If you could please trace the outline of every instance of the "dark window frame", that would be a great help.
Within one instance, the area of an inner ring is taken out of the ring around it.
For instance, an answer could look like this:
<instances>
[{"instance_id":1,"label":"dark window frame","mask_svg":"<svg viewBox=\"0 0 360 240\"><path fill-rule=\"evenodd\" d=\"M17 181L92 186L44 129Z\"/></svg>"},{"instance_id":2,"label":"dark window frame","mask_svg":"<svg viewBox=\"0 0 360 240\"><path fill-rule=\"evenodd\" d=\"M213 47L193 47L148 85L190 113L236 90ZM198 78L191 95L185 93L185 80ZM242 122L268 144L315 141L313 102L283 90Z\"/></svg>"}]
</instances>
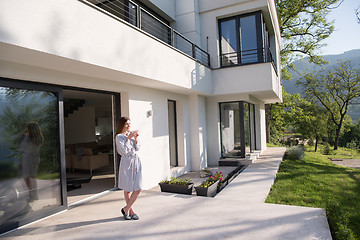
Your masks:
<instances>
[{"instance_id":1,"label":"dark window frame","mask_svg":"<svg viewBox=\"0 0 360 240\"><path fill-rule=\"evenodd\" d=\"M254 152L254 150L257 150L256 145L256 129L255 108L255 104L243 101L230 101L226 102L219 102L218 104L219 108L220 130L220 138L221 154L221 158L233 158L230 156L224 156L223 153L223 137L222 139L223 133L221 127L221 123L222 123L224 119L222 119L222 110L221 105L223 104L238 103L239 109L239 120L240 142L240 158L245 158L246 154L246 150L245 129L245 116L244 112L245 108L245 104L248 104L248 108L249 114L248 118L249 124L248 128L249 136L249 141L251 141L252 137L254 141L254 148L252 148L251 143L250 144L250 152ZM251 119L250 115L251 111L250 108L253 108L253 119ZM255 127L254 128L254 134L251 134L251 126ZM253 120L251 125L251 120Z\"/></svg>"},{"instance_id":2,"label":"dark window frame","mask_svg":"<svg viewBox=\"0 0 360 240\"><path fill-rule=\"evenodd\" d=\"M68 209L67 194L66 171L65 146L65 140L63 100L63 90L71 90L92 92L97 93L108 94L114 96L113 100L114 122L115 120L114 127L116 122L121 116L121 98L120 93L101 90L90 89L86 88L66 86L46 83L42 83L26 80L15 79L0 77L0 86L13 88L33 90L40 91L45 91L57 93L59 123L59 141L58 139L60 145L59 149L60 163L60 176L61 198L61 204L50 209L45 209L33 214L32 216L19 220L18 224L10 226L11 229L6 229L4 233L0 233L0 235L17 228L41 219ZM119 165L120 159L117 155L115 158ZM116 186L117 188L117 183L118 171L116 171ZM116 148L114 145L114 149L116 152ZM115 106L116 103L119 106Z\"/></svg>"},{"instance_id":3,"label":"dark window frame","mask_svg":"<svg viewBox=\"0 0 360 240\"><path fill-rule=\"evenodd\" d=\"M175 122L174 126L175 130L175 148L175 162L176 160L175 166L172 166L170 160L170 167L178 167L179 165L178 148L178 140L177 121L177 105L175 100L172 100L168 99L167 102L169 107L169 102L172 102L174 105L174 117L173 115ZM169 154L171 150L171 147L169 144Z\"/></svg>"},{"instance_id":4,"label":"dark window frame","mask_svg":"<svg viewBox=\"0 0 360 240\"><path fill-rule=\"evenodd\" d=\"M44 209L37 212L32 215L33 216L26 217L18 221L18 224L9 227L13 229L7 229L4 231L11 231L11 230L51 215L62 211L67 209L67 187L66 183L65 154L65 145L64 131L62 121L63 112L62 103L62 91L61 87L53 85L32 82L0 77L0 86L3 87L41 91L53 92L57 94L58 108L58 120L59 132L58 139L60 146L59 145L60 167L60 174L61 202L59 206L55 206L49 209Z\"/></svg>"},{"instance_id":5,"label":"dark window frame","mask_svg":"<svg viewBox=\"0 0 360 240\"><path fill-rule=\"evenodd\" d=\"M267 50L268 49L264 49L270 46L264 46L264 40L263 42L264 34L264 28L263 24L265 24L261 10L254 12L223 18L218 20L219 38L220 68L232 67L236 66L252 64L267 62L266 56L264 55ZM249 16L255 16L256 33L257 53L257 62L248 62L242 63L242 59L241 54L242 50L241 46L240 29L240 19ZM222 44L221 42L222 36L222 32L221 23L227 21L235 19L236 29L237 56L237 64L229 65L224 65L223 62Z\"/></svg>"}]
</instances>

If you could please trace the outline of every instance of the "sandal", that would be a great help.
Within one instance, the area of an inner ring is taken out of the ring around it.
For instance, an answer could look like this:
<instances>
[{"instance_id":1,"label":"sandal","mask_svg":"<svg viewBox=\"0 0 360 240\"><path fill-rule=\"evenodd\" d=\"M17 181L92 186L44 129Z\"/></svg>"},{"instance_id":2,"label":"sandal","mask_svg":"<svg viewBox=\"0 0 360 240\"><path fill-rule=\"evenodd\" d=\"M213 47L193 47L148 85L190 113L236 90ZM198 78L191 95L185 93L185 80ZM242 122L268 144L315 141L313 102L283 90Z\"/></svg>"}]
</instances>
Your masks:
<instances>
[{"instance_id":1,"label":"sandal","mask_svg":"<svg viewBox=\"0 0 360 240\"><path fill-rule=\"evenodd\" d=\"M138 215L134 213L133 215L130 215L131 219L134 220L139 220L139 219Z\"/></svg>"},{"instance_id":2,"label":"sandal","mask_svg":"<svg viewBox=\"0 0 360 240\"><path fill-rule=\"evenodd\" d=\"M126 215L123 209L122 207L121 212L123 215L125 220L130 220L133 218L127 214Z\"/></svg>"}]
</instances>

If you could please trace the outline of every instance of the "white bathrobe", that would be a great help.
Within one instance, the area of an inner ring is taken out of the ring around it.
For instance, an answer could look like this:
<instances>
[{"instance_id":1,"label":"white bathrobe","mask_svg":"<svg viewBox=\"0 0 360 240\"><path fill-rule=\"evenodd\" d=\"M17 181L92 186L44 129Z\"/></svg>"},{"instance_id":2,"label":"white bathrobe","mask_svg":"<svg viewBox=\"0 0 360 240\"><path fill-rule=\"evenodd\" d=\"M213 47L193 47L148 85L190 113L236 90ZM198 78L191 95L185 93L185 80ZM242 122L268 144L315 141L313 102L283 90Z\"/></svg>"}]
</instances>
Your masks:
<instances>
[{"instance_id":1,"label":"white bathrobe","mask_svg":"<svg viewBox=\"0 0 360 240\"><path fill-rule=\"evenodd\" d=\"M118 184L119 188L125 191L129 192L133 192L142 189L142 170L141 163L140 159L136 153L139 149L139 143L136 143L134 139L130 139L130 142L126 142L127 137L124 133L116 135L116 144L117 152L121 155L121 159L119 169L119 180Z\"/></svg>"}]
</instances>

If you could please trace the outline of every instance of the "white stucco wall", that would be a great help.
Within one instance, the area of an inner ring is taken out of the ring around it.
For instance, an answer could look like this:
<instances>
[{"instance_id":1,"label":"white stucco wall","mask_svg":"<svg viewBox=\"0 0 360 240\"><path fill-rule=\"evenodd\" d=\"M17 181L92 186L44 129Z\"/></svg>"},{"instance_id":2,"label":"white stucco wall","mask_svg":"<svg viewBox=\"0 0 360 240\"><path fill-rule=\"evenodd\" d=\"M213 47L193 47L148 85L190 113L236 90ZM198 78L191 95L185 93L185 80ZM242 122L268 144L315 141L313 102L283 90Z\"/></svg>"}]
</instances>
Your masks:
<instances>
[{"instance_id":1,"label":"white stucco wall","mask_svg":"<svg viewBox=\"0 0 360 240\"><path fill-rule=\"evenodd\" d=\"M123 22L117 20L79 1L69 0L58 1L54 0L12 0L1 3L0 14L1 18L0 31L0 42L6 43L61 57L111 70L106 72L107 77L120 82L128 82L127 74L132 75L132 84L168 90L178 88L184 91L189 91L193 90L208 93L212 93L211 71L180 52L136 29ZM57 70L62 68L68 72L80 73L76 64L62 64L46 59L41 60L27 55L20 56L2 51L2 58L31 65L35 65ZM89 74L89 71L84 71L80 74ZM116 75L109 74L115 70ZM41 58L47 58L43 54ZM120 73L123 77L119 78ZM202 72L198 74L198 70Z\"/></svg>"},{"instance_id":2,"label":"white stucco wall","mask_svg":"<svg viewBox=\"0 0 360 240\"><path fill-rule=\"evenodd\" d=\"M174 100L178 102L181 102L183 115L188 115L188 104L186 96L178 95L149 89L129 87L127 90L129 91L129 116L132 122L132 128L141 130L141 149L140 154L143 166L143 171L144 187L149 188L155 186L161 180L170 176L169 138L167 103L168 99ZM182 146L186 146L190 150L189 127L186 119L182 119L187 123L182 126L183 132L178 132L179 137L178 141L181 137ZM190 171L190 154L183 149L179 148L179 159L186 171ZM153 114L152 116L147 116L147 111L152 110ZM177 108L181 107L178 104Z\"/></svg>"},{"instance_id":3,"label":"white stucco wall","mask_svg":"<svg viewBox=\"0 0 360 240\"><path fill-rule=\"evenodd\" d=\"M176 0L176 21L174 27L178 32L194 43L198 46L205 50L203 45L202 47L201 31L199 11L198 0Z\"/></svg>"},{"instance_id":4,"label":"white stucco wall","mask_svg":"<svg viewBox=\"0 0 360 240\"><path fill-rule=\"evenodd\" d=\"M213 71L213 77L214 95L223 95L241 93L252 93L256 94L257 92L261 93L256 95L257 99L261 99L265 102L272 102L281 101L281 93L280 82L279 78L274 70L272 63L261 63L259 64L252 64L239 67L233 67L217 69Z\"/></svg>"},{"instance_id":5,"label":"white stucco wall","mask_svg":"<svg viewBox=\"0 0 360 240\"><path fill-rule=\"evenodd\" d=\"M259 106L260 130L260 137L259 135L260 143L260 148L262 152L267 148L266 141L266 121L265 108L265 104L260 104Z\"/></svg>"},{"instance_id":6,"label":"white stucco wall","mask_svg":"<svg viewBox=\"0 0 360 240\"><path fill-rule=\"evenodd\" d=\"M206 108L206 101L205 97L199 96L198 99L199 122L199 139L200 157L199 155L200 163L200 169L203 169L207 167L207 134L208 130L207 127Z\"/></svg>"},{"instance_id":7,"label":"white stucco wall","mask_svg":"<svg viewBox=\"0 0 360 240\"><path fill-rule=\"evenodd\" d=\"M175 1L177 0L146 0L142 2L144 2L146 5L148 1L149 2L157 8L161 10L162 12L168 16L169 17L164 16L168 21L169 19L167 18L175 19Z\"/></svg>"}]
</instances>

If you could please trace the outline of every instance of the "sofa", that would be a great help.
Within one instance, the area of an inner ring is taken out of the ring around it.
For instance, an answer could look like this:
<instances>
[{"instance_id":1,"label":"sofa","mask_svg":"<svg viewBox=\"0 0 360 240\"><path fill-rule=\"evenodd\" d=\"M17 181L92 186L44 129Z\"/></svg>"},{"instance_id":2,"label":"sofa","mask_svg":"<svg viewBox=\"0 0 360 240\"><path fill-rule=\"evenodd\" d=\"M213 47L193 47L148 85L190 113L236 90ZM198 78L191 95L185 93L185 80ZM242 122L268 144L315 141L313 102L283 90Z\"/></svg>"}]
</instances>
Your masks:
<instances>
[{"instance_id":1,"label":"sofa","mask_svg":"<svg viewBox=\"0 0 360 240\"><path fill-rule=\"evenodd\" d=\"M66 161L66 168L72 171L76 169L89 170L91 175L92 175L93 170L107 166L109 168L109 154L102 151L106 150L103 146L98 146L96 142L90 142L88 143L79 143L66 145L65 149Z\"/></svg>"}]
</instances>

